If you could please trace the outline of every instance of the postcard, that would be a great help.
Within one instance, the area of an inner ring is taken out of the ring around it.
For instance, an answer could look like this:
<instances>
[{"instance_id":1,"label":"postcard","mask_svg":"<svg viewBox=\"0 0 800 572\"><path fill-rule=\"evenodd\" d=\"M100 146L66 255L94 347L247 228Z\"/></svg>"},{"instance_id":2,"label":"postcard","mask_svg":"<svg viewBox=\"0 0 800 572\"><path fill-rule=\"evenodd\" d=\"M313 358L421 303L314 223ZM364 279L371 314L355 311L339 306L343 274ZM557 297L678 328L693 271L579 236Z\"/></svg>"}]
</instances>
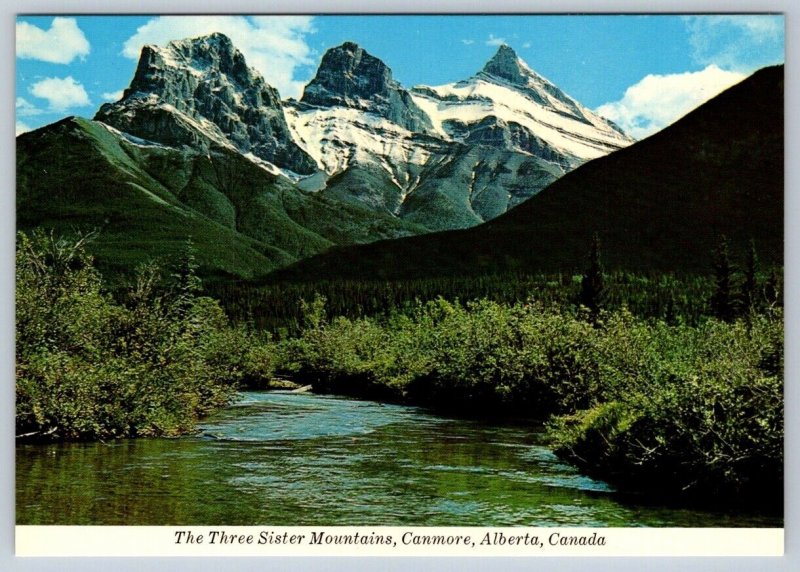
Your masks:
<instances>
[{"instance_id":1,"label":"postcard","mask_svg":"<svg viewBox=\"0 0 800 572\"><path fill-rule=\"evenodd\" d=\"M20 556L562 556L764 556L784 553L784 16L774 14L628 15L38 15L16 18L16 549Z\"/></svg>"}]
</instances>

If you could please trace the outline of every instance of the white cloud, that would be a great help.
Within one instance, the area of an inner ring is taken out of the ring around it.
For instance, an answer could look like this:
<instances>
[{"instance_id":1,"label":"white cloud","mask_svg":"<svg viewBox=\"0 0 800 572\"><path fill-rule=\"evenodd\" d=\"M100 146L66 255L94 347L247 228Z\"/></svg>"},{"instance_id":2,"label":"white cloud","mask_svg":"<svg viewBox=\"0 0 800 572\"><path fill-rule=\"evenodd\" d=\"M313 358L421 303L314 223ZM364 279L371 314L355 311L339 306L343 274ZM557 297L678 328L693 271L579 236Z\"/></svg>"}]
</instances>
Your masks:
<instances>
[{"instance_id":1,"label":"white cloud","mask_svg":"<svg viewBox=\"0 0 800 572\"><path fill-rule=\"evenodd\" d=\"M82 84L70 76L63 78L57 78L53 77L44 79L32 85L29 91L35 96L47 100L49 104L49 110L59 112L72 107L79 107L92 105L88 95Z\"/></svg>"},{"instance_id":2,"label":"white cloud","mask_svg":"<svg viewBox=\"0 0 800 572\"><path fill-rule=\"evenodd\" d=\"M746 72L750 72L759 67L783 61L784 29L784 16L764 15L717 15L715 16L686 16L684 20L689 36L693 59L699 64L704 65L715 64L721 67Z\"/></svg>"},{"instance_id":3,"label":"white cloud","mask_svg":"<svg viewBox=\"0 0 800 572\"><path fill-rule=\"evenodd\" d=\"M115 102L119 100L123 97L124 90L123 89L112 92L105 92L100 95L104 101L111 101Z\"/></svg>"},{"instance_id":4,"label":"white cloud","mask_svg":"<svg viewBox=\"0 0 800 572\"><path fill-rule=\"evenodd\" d=\"M486 40L485 44L491 46L501 46L506 44L506 42L505 38L502 38L496 37L492 34L491 33L488 40Z\"/></svg>"},{"instance_id":5,"label":"white cloud","mask_svg":"<svg viewBox=\"0 0 800 572\"><path fill-rule=\"evenodd\" d=\"M25 59L36 59L51 63L67 64L77 57L86 57L90 51L90 45L74 18L55 17L52 22L50 29L45 31L27 22L17 22L16 27L16 56Z\"/></svg>"},{"instance_id":6,"label":"white cloud","mask_svg":"<svg viewBox=\"0 0 800 572\"><path fill-rule=\"evenodd\" d=\"M142 46L147 44L164 45L170 41L205 35L215 32L226 34L246 58L248 65L258 70L269 84L277 88L282 97L299 97L308 78L295 79L295 75L299 67L315 64L311 56L313 52L306 40L306 35L314 32L312 16L263 16L255 17L233 16L167 16L154 18L138 29L136 33L124 43L123 54L132 59L138 59Z\"/></svg>"},{"instance_id":7,"label":"white cloud","mask_svg":"<svg viewBox=\"0 0 800 572\"><path fill-rule=\"evenodd\" d=\"M461 42L465 45L471 45L475 43L475 41L471 39L462 39Z\"/></svg>"},{"instance_id":8,"label":"white cloud","mask_svg":"<svg viewBox=\"0 0 800 572\"><path fill-rule=\"evenodd\" d=\"M30 131L32 129L28 125L22 122L18 121L17 120L15 127L15 135L17 136L23 133Z\"/></svg>"},{"instance_id":9,"label":"white cloud","mask_svg":"<svg viewBox=\"0 0 800 572\"><path fill-rule=\"evenodd\" d=\"M735 72L725 71L713 64L700 71L665 75L648 75L637 83L629 87L621 100L600 105L595 111L601 115L615 122L629 134L638 139L648 136L670 124L709 99L743 79L746 75Z\"/></svg>"},{"instance_id":10,"label":"white cloud","mask_svg":"<svg viewBox=\"0 0 800 572\"><path fill-rule=\"evenodd\" d=\"M523 43L522 47L525 49L531 48L532 45L531 42L526 42L524 43Z\"/></svg>"},{"instance_id":11,"label":"white cloud","mask_svg":"<svg viewBox=\"0 0 800 572\"><path fill-rule=\"evenodd\" d=\"M21 97L16 97L15 108L17 116L22 116L22 117L38 115L44 113L44 111L38 108L32 103Z\"/></svg>"}]
</instances>

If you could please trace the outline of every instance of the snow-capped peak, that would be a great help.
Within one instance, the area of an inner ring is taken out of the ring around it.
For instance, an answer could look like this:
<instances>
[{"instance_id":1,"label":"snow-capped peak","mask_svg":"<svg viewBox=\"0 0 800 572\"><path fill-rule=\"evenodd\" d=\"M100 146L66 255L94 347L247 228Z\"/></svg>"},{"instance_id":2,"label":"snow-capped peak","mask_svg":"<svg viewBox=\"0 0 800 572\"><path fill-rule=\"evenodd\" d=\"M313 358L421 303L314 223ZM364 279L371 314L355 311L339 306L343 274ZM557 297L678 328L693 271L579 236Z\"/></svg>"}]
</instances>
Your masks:
<instances>
[{"instance_id":1,"label":"snow-capped peak","mask_svg":"<svg viewBox=\"0 0 800 572\"><path fill-rule=\"evenodd\" d=\"M526 132L522 140L535 142L534 150L546 149L549 156L562 156L561 164L574 166L630 144L633 140L612 123L590 111L535 71L516 55L511 47L504 44L476 75L467 80L435 87L420 86L413 89L414 100L431 119L435 129L442 135L461 140L469 136L472 129L488 118L494 118L492 123L520 133ZM526 146L517 146L520 151L526 152Z\"/></svg>"},{"instance_id":2,"label":"snow-capped peak","mask_svg":"<svg viewBox=\"0 0 800 572\"><path fill-rule=\"evenodd\" d=\"M527 63L517 56L516 52L510 46L502 45L495 54L476 75L472 80L478 79L504 86L518 91L538 105L551 108L556 112L572 117L577 121L603 128L610 128L624 135L615 125L600 117L595 115L544 77L533 70Z\"/></svg>"}]
</instances>

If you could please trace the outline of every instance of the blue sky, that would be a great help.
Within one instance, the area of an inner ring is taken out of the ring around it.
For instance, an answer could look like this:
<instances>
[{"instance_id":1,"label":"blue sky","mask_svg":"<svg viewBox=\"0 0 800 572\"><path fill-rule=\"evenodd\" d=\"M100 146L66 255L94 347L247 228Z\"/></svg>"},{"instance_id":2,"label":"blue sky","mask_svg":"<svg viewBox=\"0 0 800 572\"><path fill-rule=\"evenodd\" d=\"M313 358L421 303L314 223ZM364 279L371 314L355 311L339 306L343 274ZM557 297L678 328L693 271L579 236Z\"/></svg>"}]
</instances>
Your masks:
<instances>
[{"instance_id":1,"label":"blue sky","mask_svg":"<svg viewBox=\"0 0 800 572\"><path fill-rule=\"evenodd\" d=\"M284 97L301 95L303 85L312 77L324 51L347 40L356 42L388 64L399 81L408 87L419 84L437 85L466 79L479 70L503 42L511 46L529 65L586 106L602 113L639 138L664 126L761 66L784 62L784 17L755 15L685 16L559 16L277 16L141 17L134 16L18 17L16 93L17 133L33 129L69 115L91 117L102 102L115 100L132 79L140 47L218 31L228 34L249 60Z\"/></svg>"}]
</instances>

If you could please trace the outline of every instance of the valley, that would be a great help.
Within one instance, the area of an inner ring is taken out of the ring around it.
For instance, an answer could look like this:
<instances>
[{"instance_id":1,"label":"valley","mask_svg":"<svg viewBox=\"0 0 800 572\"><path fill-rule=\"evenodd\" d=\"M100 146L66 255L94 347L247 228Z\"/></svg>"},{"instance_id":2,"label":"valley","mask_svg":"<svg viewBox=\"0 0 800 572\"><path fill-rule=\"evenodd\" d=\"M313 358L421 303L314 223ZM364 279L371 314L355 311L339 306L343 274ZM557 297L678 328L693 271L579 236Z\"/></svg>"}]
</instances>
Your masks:
<instances>
[{"instance_id":1,"label":"valley","mask_svg":"<svg viewBox=\"0 0 800 572\"><path fill-rule=\"evenodd\" d=\"M472 77L441 85L402 86L387 63L350 40L326 49L300 98L283 98L245 58L226 34L214 33L142 47L131 84L90 119L72 115L17 136L16 431L26 462L18 465L20 515L30 524L168 524L148 501L134 519L125 509L141 491L137 479L127 481L111 513L98 514L75 497L105 498L107 484L90 469L94 463L126 464L130 452L146 483L157 481L163 468L195 492L196 477L171 460L174 450L198 462L204 479L216 475L216 454L225 458L224 482L261 494L279 483L287 511L242 510L235 499L221 494L220 504L177 501L169 506L168 522L252 524L254 518L290 519L292 524L474 524L566 526L779 526L782 521L783 429L784 67L766 66L640 142L538 74L505 43ZM357 510L342 506L342 486L372 486ZM47 501L68 509L55 513L36 499L65 483L81 485ZM413 492L396 506L384 494L395 487ZM488 494L463 501L489 481ZM111 443L107 458L97 453L97 443ZM317 444L327 453L317 461L309 448ZM389 446L397 430L408 440ZM313 394L276 393L288 387Z\"/></svg>"}]
</instances>

